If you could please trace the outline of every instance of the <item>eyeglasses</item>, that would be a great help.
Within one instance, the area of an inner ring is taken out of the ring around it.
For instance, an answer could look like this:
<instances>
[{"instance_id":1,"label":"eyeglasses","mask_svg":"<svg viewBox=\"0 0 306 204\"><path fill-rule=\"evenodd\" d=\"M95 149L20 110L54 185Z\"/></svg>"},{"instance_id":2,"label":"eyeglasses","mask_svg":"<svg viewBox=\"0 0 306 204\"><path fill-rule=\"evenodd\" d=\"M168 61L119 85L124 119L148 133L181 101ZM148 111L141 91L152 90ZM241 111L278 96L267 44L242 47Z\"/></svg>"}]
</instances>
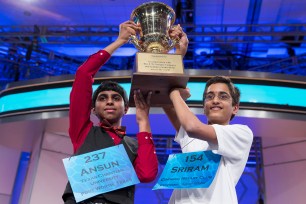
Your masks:
<instances>
[{"instance_id":1,"label":"eyeglasses","mask_svg":"<svg viewBox=\"0 0 306 204\"><path fill-rule=\"evenodd\" d=\"M231 99L231 96L228 94L224 92L222 92L217 95L217 96L219 100L223 101L227 101ZM213 93L208 93L205 95L205 99L203 100L208 101L210 101L214 100L214 99L216 95Z\"/></svg>"}]
</instances>

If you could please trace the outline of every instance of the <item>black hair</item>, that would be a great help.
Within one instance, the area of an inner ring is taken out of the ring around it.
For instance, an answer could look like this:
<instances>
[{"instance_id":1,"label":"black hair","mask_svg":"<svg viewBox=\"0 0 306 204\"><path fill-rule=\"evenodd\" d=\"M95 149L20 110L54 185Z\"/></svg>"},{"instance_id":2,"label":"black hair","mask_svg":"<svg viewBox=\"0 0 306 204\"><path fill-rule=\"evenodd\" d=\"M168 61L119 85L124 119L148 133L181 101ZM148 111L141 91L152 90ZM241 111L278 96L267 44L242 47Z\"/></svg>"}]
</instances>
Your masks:
<instances>
[{"instance_id":1,"label":"black hair","mask_svg":"<svg viewBox=\"0 0 306 204\"><path fill-rule=\"evenodd\" d=\"M105 91L114 91L120 94L124 101L125 108L126 107L128 107L128 99L126 91L123 88L123 87L116 82L114 81L103 81L94 92L92 98L92 107L95 107L95 103L98 96L100 92Z\"/></svg>"},{"instance_id":2,"label":"black hair","mask_svg":"<svg viewBox=\"0 0 306 204\"><path fill-rule=\"evenodd\" d=\"M240 101L240 91L233 83L229 77L223 76L215 76L207 81L206 84L203 94L203 105L205 101L205 95L206 97L208 87L213 84L219 83L223 83L227 85L229 89L231 97L232 97L232 106L239 105ZM233 114L231 118L231 120L233 119L235 115Z\"/></svg>"}]
</instances>

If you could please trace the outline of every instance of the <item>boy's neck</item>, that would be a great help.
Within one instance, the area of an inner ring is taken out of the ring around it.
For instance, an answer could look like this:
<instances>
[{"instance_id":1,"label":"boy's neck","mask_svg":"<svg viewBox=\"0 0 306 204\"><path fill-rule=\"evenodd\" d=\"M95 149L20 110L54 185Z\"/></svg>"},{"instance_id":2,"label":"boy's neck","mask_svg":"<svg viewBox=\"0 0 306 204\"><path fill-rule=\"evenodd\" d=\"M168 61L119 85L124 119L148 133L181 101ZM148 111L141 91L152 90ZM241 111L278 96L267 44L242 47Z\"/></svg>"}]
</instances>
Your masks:
<instances>
[{"instance_id":1,"label":"boy's neck","mask_svg":"<svg viewBox=\"0 0 306 204\"><path fill-rule=\"evenodd\" d=\"M229 121L225 123L213 123L209 121L208 122L207 124L210 125L215 125L213 124L222 125L229 125Z\"/></svg>"},{"instance_id":2,"label":"boy's neck","mask_svg":"<svg viewBox=\"0 0 306 204\"><path fill-rule=\"evenodd\" d=\"M116 122L109 122L108 120L104 119L103 119L99 122L107 126L112 127L117 127L121 126L121 120L120 120Z\"/></svg>"}]
</instances>

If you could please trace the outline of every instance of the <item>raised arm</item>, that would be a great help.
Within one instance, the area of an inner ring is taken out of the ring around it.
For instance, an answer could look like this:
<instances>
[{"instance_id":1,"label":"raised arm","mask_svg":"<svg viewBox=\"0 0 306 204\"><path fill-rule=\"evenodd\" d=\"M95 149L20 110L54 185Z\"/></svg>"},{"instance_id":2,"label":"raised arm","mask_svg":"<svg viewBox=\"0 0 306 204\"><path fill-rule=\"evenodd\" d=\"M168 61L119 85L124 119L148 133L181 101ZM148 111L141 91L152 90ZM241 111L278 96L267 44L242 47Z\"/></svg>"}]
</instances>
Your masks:
<instances>
[{"instance_id":1,"label":"raised arm","mask_svg":"<svg viewBox=\"0 0 306 204\"><path fill-rule=\"evenodd\" d=\"M139 128L139 132L146 132L151 133L151 129L149 119L150 102L151 98L152 92L149 92L146 98L143 97L143 95L140 90L135 90L134 93L134 98L136 109L136 121L138 124Z\"/></svg>"},{"instance_id":2,"label":"raised arm","mask_svg":"<svg viewBox=\"0 0 306 204\"><path fill-rule=\"evenodd\" d=\"M137 173L138 178L142 182L150 182L155 179L158 172L158 161L153 141L153 137L151 131L149 116L150 103L152 92L149 92L145 99L140 90L134 90L134 98L136 109L136 120L138 124L139 128L139 132L137 136L139 146L138 151L138 156L134 163L134 167Z\"/></svg>"},{"instance_id":3,"label":"raised arm","mask_svg":"<svg viewBox=\"0 0 306 204\"><path fill-rule=\"evenodd\" d=\"M167 105L169 106L164 106L162 107L169 120L177 132L178 132L181 125L177 117L174 107L171 105Z\"/></svg>"},{"instance_id":4,"label":"raised arm","mask_svg":"<svg viewBox=\"0 0 306 204\"><path fill-rule=\"evenodd\" d=\"M210 125L205 124L200 121L195 114L191 112L191 111L181 96L183 92L190 92L186 89L173 89L170 94L170 98L173 104L178 120L189 136L195 138L207 141L212 143L217 144L217 137L214 128Z\"/></svg>"},{"instance_id":5,"label":"raised arm","mask_svg":"<svg viewBox=\"0 0 306 204\"><path fill-rule=\"evenodd\" d=\"M179 39L179 41L175 48L176 48L176 50L175 54L179 54L183 56L181 57L184 57L187 51L189 41L186 34L183 30L179 23L178 25L174 26L170 29L169 34L172 39ZM162 107L168 118L175 129L178 132L181 125L181 124L177 117L177 115L173 106L174 105L170 105ZM182 95L182 98L185 100L190 97L189 88L188 90L187 88L188 92L181 93L186 95Z\"/></svg>"},{"instance_id":6,"label":"raised arm","mask_svg":"<svg viewBox=\"0 0 306 204\"><path fill-rule=\"evenodd\" d=\"M112 53L124 44L128 42L131 35L135 35L137 34L135 33L140 31L140 27L136 25L133 21L127 21L119 25L119 35L117 39L112 43L103 49L106 51L110 54L112 55Z\"/></svg>"},{"instance_id":7,"label":"raised arm","mask_svg":"<svg viewBox=\"0 0 306 204\"><path fill-rule=\"evenodd\" d=\"M113 52L128 41L131 34L135 34L138 28L136 24L130 21L126 21L120 25L120 31L117 39L112 43L105 48L90 56L77 70L75 79L70 96L70 109L69 116L70 120L69 130L69 134L74 147L75 152L83 142L91 127L93 123L90 121L91 107L92 87L94 75L98 72L102 65L104 65L110 57Z\"/></svg>"}]
</instances>

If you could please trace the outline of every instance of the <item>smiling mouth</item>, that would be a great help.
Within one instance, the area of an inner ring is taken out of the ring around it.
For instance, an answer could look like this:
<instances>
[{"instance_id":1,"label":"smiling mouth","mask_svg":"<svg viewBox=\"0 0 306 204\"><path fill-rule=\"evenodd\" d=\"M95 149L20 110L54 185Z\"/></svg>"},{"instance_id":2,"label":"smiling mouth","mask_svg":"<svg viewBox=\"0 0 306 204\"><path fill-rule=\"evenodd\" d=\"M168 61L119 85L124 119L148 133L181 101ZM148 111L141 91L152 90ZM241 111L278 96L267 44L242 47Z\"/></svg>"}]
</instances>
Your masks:
<instances>
[{"instance_id":1,"label":"smiling mouth","mask_svg":"<svg viewBox=\"0 0 306 204\"><path fill-rule=\"evenodd\" d=\"M115 109L105 109L105 113L106 112L108 113L115 112Z\"/></svg>"},{"instance_id":2,"label":"smiling mouth","mask_svg":"<svg viewBox=\"0 0 306 204\"><path fill-rule=\"evenodd\" d=\"M212 107L209 109L214 110L222 110L222 108L220 107Z\"/></svg>"}]
</instances>

